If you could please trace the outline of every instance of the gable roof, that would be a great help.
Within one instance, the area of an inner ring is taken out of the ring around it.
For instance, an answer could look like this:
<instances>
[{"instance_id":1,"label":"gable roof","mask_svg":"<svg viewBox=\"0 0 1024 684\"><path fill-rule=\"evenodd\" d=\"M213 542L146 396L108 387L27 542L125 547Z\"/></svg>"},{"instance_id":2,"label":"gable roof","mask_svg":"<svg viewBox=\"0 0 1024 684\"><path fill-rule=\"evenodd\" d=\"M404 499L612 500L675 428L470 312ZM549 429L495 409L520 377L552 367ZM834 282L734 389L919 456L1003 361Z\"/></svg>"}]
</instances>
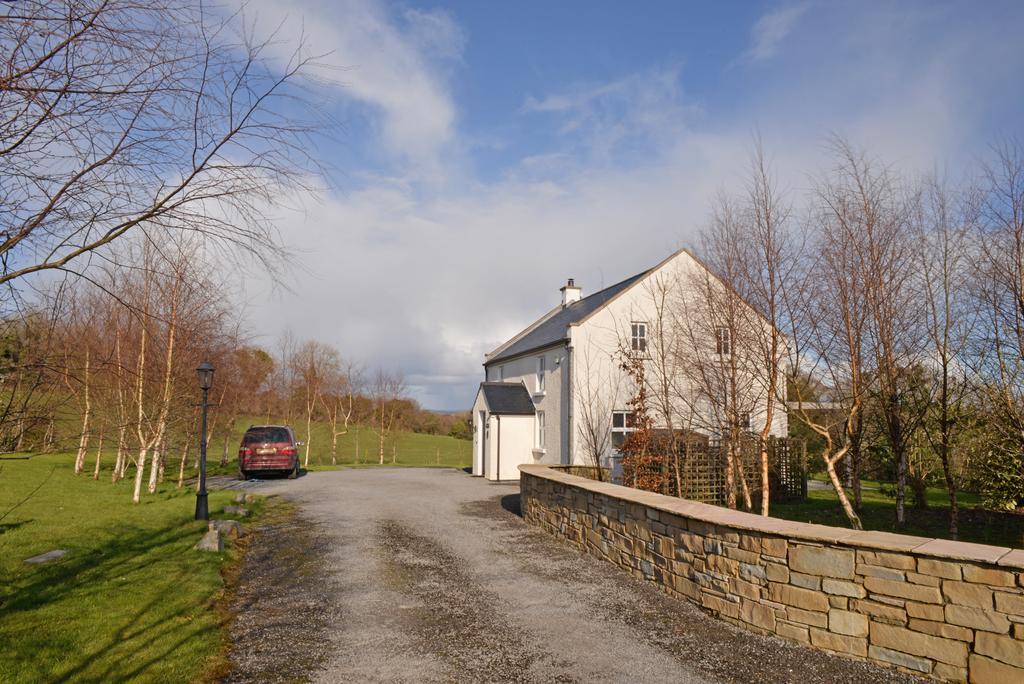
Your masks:
<instances>
[{"instance_id":1,"label":"gable roof","mask_svg":"<svg viewBox=\"0 0 1024 684\"><path fill-rule=\"evenodd\" d=\"M559 307L546 315L532 326L487 358L484 364L485 366L539 349L551 346L567 339L568 326L582 320L601 308L613 298L653 270L649 269L572 303L565 307Z\"/></svg>"},{"instance_id":2,"label":"gable roof","mask_svg":"<svg viewBox=\"0 0 1024 684\"><path fill-rule=\"evenodd\" d=\"M482 382L480 388L491 414L518 415L535 415L535 410L533 402L528 391L523 383Z\"/></svg>"}]
</instances>

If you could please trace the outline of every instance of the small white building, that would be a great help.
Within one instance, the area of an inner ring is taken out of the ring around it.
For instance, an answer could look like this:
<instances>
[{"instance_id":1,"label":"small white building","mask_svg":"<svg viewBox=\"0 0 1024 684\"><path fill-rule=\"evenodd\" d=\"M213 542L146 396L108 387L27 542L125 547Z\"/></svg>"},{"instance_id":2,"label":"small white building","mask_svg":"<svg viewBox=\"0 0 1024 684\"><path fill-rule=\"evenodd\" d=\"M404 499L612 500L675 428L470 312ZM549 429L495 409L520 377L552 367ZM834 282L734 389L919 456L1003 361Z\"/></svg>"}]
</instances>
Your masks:
<instances>
[{"instance_id":1,"label":"small white building","mask_svg":"<svg viewBox=\"0 0 1024 684\"><path fill-rule=\"evenodd\" d=\"M726 287L687 250L680 250L654 267L586 297L571 278L562 288L560 304L485 357L485 381L480 385L473 411L474 439L474 474L493 480L518 480L518 464L531 463L610 466L616 449L630 429L628 402L635 392L635 385L620 365L623 351L639 354L656 371L648 345L695 347L696 354L721 355L731 351L731 343L714 327L706 339L696 339L691 329L686 339L676 339L665 323L667 301L683 302L694 282L712 282ZM669 371L663 362L659 371L673 373L674 401L660 416L651 413L657 426L668 422L672 428L715 435L716 429L712 408L703 409L699 396L681 401L692 384L682 368ZM784 402L774 402L771 434L785 437L788 428ZM752 424L766 416L767 395L754 399L744 415ZM765 319L753 314L754 327L767 326Z\"/></svg>"},{"instance_id":2,"label":"small white building","mask_svg":"<svg viewBox=\"0 0 1024 684\"><path fill-rule=\"evenodd\" d=\"M499 383L483 382L480 386L473 409L475 431L473 474L495 481L506 480L515 480L519 478L518 465L530 461L522 458L521 454L531 454L538 440L535 433L538 428L535 408L529 392L523 383Z\"/></svg>"}]
</instances>

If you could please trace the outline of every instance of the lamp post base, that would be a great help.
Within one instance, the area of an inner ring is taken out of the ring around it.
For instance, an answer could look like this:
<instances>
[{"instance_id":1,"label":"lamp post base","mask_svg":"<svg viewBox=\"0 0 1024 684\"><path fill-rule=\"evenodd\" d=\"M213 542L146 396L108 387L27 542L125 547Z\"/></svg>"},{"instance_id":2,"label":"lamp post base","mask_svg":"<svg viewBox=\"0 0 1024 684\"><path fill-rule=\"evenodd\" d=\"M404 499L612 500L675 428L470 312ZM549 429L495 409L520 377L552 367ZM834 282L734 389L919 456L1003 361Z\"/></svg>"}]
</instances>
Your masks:
<instances>
[{"instance_id":1,"label":"lamp post base","mask_svg":"<svg viewBox=\"0 0 1024 684\"><path fill-rule=\"evenodd\" d=\"M195 516L195 520L208 520L209 518L207 496L208 495L204 492L197 494Z\"/></svg>"}]
</instances>

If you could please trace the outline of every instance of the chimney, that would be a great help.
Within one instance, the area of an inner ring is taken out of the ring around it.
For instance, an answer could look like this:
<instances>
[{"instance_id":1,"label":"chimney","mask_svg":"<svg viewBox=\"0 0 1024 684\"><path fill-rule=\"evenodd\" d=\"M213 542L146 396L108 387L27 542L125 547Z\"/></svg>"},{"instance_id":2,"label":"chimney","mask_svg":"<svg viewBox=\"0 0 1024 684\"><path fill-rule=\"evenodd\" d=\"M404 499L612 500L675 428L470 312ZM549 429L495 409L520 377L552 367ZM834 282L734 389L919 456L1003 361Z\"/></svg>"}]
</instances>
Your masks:
<instances>
[{"instance_id":1,"label":"chimney","mask_svg":"<svg viewBox=\"0 0 1024 684\"><path fill-rule=\"evenodd\" d=\"M562 306L565 307L581 299L581 289L575 285L573 278L569 278L566 285L565 285L559 289L562 295Z\"/></svg>"}]
</instances>

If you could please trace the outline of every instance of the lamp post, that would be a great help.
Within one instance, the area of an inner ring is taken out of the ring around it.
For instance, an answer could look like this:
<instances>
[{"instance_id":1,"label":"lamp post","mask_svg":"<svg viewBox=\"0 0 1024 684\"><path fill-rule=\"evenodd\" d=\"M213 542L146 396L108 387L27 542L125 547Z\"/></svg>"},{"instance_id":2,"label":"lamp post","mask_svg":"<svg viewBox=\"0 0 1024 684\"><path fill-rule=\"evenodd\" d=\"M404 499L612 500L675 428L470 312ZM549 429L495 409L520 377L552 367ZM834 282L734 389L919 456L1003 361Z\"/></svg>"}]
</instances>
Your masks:
<instances>
[{"instance_id":1,"label":"lamp post","mask_svg":"<svg viewBox=\"0 0 1024 684\"><path fill-rule=\"evenodd\" d=\"M206 446L208 393L213 381L214 367L208 362L204 361L196 369L200 387L202 391L202 411L200 441L200 469L195 516L196 520L209 520L206 484Z\"/></svg>"}]
</instances>

